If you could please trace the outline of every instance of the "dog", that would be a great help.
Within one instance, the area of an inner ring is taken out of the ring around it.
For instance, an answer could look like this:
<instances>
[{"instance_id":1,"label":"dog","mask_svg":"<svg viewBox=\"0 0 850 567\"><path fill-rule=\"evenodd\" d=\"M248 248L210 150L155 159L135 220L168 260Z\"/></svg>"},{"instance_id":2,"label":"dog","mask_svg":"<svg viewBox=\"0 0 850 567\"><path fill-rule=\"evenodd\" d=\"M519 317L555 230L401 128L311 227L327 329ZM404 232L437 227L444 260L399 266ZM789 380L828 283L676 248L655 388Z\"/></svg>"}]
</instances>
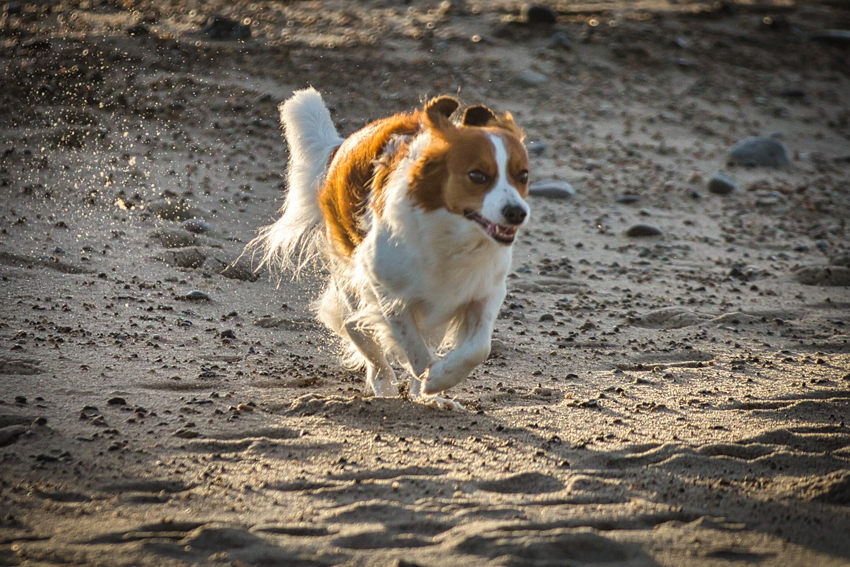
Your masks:
<instances>
[{"instance_id":1,"label":"dog","mask_svg":"<svg viewBox=\"0 0 850 567\"><path fill-rule=\"evenodd\" d=\"M463 381L476 366L488 359L494 325L506 294L506 277L511 266L512 245L520 228L528 222L530 209L527 203L529 164L523 133L508 112L500 116L485 106L469 106L458 120L450 119L459 107L459 101L446 95L431 99L420 109L374 121L345 139L340 137L319 92L311 88L296 92L278 108L290 154L287 176L288 192L278 221L262 230L251 245L263 251L260 266L297 275L317 259L328 279L315 306L319 319L348 345L347 365L366 368L367 395L399 396L398 381L390 362L398 362L412 374L407 390L410 399L450 409L461 405L438 395Z\"/></svg>"}]
</instances>

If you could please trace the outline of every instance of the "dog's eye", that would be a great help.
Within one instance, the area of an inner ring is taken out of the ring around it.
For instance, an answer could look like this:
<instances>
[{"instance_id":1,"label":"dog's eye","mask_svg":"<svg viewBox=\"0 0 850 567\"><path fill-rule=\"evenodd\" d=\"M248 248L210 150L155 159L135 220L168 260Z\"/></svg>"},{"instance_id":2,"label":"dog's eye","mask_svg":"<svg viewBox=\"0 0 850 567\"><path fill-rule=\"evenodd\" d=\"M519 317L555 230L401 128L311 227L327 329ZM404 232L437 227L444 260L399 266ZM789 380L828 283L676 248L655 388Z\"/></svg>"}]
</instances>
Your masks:
<instances>
[{"instance_id":1,"label":"dog's eye","mask_svg":"<svg viewBox=\"0 0 850 567\"><path fill-rule=\"evenodd\" d=\"M478 184L484 184L490 181L490 176L483 172L479 170L474 170L468 173L469 178L473 183Z\"/></svg>"},{"instance_id":2,"label":"dog's eye","mask_svg":"<svg viewBox=\"0 0 850 567\"><path fill-rule=\"evenodd\" d=\"M526 184L528 182L529 176L529 172L526 170L522 170L517 176L517 180L522 184Z\"/></svg>"}]
</instances>

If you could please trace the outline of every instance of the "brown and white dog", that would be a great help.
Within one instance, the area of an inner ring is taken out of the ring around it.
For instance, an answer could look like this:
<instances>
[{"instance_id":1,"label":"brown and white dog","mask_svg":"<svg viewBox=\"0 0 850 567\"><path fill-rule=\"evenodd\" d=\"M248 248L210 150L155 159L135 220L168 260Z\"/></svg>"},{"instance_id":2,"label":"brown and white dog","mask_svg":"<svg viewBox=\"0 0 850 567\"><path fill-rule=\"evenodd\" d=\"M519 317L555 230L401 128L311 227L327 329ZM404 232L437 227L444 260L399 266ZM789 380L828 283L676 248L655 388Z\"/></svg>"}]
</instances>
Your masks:
<instances>
[{"instance_id":1,"label":"brown and white dog","mask_svg":"<svg viewBox=\"0 0 850 567\"><path fill-rule=\"evenodd\" d=\"M340 138L319 93L313 89L299 90L279 108L290 152L287 195L279 221L263 230L253 244L263 247L263 264L295 273L318 257L330 275L317 306L318 318L349 344L348 364L366 367L368 390L376 396L398 396L397 378L388 360L396 360L413 373L409 386L410 399L452 408L460 405L435 395L463 381L475 367L488 358L495 321L505 296L513 242L519 229L528 219L528 160L522 134L509 113L499 117L483 105L467 108L459 122L449 120L460 104L450 96L432 99L420 110L375 121L344 140Z\"/></svg>"}]
</instances>

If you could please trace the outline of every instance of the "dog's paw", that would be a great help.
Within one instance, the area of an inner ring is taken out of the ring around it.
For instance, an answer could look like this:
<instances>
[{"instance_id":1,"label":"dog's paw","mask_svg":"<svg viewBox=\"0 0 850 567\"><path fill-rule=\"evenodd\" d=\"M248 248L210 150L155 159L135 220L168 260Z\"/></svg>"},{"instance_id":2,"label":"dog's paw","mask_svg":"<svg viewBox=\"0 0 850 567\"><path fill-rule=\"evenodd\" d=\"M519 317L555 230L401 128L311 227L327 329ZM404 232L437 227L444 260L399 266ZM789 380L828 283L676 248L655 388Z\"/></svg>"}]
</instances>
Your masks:
<instances>
[{"instance_id":1,"label":"dog's paw","mask_svg":"<svg viewBox=\"0 0 850 567\"><path fill-rule=\"evenodd\" d=\"M464 411L465 409L463 405L455 400L441 397L442 396L430 395L424 395L414 401L437 409L449 411Z\"/></svg>"},{"instance_id":2,"label":"dog's paw","mask_svg":"<svg viewBox=\"0 0 850 567\"><path fill-rule=\"evenodd\" d=\"M377 397L399 397L399 390L397 384L387 381L376 382L368 383L367 391L367 395Z\"/></svg>"}]
</instances>

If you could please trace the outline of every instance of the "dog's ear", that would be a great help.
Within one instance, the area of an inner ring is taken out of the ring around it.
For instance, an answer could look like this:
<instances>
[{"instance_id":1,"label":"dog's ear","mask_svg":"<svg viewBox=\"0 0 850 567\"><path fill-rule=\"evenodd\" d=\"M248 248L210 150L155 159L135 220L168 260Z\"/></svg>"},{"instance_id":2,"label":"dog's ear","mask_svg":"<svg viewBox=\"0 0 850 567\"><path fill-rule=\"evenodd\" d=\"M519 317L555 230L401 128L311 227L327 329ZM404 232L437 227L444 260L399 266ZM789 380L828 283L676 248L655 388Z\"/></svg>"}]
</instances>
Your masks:
<instances>
[{"instance_id":1,"label":"dog's ear","mask_svg":"<svg viewBox=\"0 0 850 567\"><path fill-rule=\"evenodd\" d=\"M492 110L485 106L479 105L469 107L465 111L462 120L462 125L467 126L484 127L492 121L496 119L496 116Z\"/></svg>"},{"instance_id":2,"label":"dog's ear","mask_svg":"<svg viewBox=\"0 0 850 567\"><path fill-rule=\"evenodd\" d=\"M436 127L440 127L449 124L448 118L455 112L459 106L459 102L455 98L448 96L441 96L431 99L425 106L425 113L430 123Z\"/></svg>"}]
</instances>

